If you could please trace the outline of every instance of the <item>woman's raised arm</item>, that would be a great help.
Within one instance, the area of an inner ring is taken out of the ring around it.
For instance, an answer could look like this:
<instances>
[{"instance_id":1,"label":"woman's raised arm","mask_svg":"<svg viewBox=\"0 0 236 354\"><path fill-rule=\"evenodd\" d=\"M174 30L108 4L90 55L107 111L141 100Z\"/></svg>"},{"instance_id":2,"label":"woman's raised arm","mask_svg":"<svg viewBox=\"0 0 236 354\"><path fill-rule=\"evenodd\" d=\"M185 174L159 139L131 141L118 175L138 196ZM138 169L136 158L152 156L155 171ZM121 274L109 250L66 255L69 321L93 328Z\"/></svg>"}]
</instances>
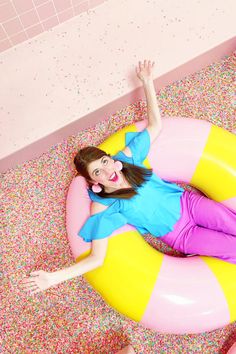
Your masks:
<instances>
[{"instance_id":1,"label":"woman's raised arm","mask_svg":"<svg viewBox=\"0 0 236 354\"><path fill-rule=\"evenodd\" d=\"M139 64L136 68L136 72L138 77L143 83L143 85L146 97L147 104L148 124L147 129L149 133L151 142L152 143L160 133L162 128L162 124L160 112L156 96L153 79L153 71L155 63L150 61L145 60L143 64L140 61Z\"/></svg>"}]
</instances>

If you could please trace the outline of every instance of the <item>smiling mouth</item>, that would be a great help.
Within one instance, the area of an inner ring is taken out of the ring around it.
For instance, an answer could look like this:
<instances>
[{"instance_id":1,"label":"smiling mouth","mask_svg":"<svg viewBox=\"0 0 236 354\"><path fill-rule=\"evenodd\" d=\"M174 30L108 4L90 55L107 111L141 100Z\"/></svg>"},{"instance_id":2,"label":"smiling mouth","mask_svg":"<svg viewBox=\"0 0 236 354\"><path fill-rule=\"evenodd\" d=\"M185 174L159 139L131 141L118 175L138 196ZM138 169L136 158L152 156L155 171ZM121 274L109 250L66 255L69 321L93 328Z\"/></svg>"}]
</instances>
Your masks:
<instances>
[{"instance_id":1,"label":"smiling mouth","mask_svg":"<svg viewBox=\"0 0 236 354\"><path fill-rule=\"evenodd\" d=\"M116 182L118 179L118 174L117 176L116 172L115 172L110 176L109 181Z\"/></svg>"}]
</instances>

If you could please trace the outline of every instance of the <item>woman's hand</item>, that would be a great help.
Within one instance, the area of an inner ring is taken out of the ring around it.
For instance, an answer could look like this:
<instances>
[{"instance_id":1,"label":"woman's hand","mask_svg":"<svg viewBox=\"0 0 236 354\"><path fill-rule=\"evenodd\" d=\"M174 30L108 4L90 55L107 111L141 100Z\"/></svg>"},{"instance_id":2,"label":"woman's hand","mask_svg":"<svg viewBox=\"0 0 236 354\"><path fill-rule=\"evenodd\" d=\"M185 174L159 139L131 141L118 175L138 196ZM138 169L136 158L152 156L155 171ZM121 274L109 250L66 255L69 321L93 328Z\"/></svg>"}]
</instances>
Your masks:
<instances>
[{"instance_id":1,"label":"woman's hand","mask_svg":"<svg viewBox=\"0 0 236 354\"><path fill-rule=\"evenodd\" d=\"M136 72L139 79L144 83L150 80L153 80L153 71L155 64L155 62L150 63L152 62L150 61L144 60L144 61L142 64L140 60L139 63L139 64L136 68Z\"/></svg>"},{"instance_id":2,"label":"woman's hand","mask_svg":"<svg viewBox=\"0 0 236 354\"><path fill-rule=\"evenodd\" d=\"M31 272L29 277L24 277L21 283L21 287L24 289L22 290L29 291L30 295L41 292L45 290L46 290L53 285L55 285L53 281L53 273L51 273L41 270L37 271Z\"/></svg>"}]
</instances>

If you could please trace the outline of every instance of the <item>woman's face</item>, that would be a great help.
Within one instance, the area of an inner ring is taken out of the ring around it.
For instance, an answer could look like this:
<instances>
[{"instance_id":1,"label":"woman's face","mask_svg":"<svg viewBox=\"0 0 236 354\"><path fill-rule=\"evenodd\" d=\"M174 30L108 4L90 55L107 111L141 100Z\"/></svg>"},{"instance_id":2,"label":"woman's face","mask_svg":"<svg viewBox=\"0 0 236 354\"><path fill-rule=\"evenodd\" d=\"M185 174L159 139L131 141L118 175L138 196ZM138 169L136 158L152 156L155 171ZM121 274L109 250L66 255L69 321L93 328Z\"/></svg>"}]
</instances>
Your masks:
<instances>
[{"instance_id":1,"label":"woman's face","mask_svg":"<svg viewBox=\"0 0 236 354\"><path fill-rule=\"evenodd\" d=\"M123 175L121 171L119 171L116 165L114 160L110 157L105 155L101 158L92 162L88 165L88 172L92 181L92 182L101 184L105 187L106 191L112 191L121 188L121 186L124 181Z\"/></svg>"}]
</instances>

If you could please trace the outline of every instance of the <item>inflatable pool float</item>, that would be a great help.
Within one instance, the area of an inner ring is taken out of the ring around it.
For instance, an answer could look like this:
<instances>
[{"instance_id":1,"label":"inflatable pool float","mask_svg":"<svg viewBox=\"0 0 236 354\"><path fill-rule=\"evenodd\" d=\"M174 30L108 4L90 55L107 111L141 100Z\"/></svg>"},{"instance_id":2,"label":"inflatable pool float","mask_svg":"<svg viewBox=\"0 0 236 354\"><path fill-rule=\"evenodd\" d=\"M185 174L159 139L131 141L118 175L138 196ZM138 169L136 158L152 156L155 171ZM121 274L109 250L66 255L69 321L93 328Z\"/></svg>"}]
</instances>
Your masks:
<instances>
[{"instance_id":1,"label":"inflatable pool float","mask_svg":"<svg viewBox=\"0 0 236 354\"><path fill-rule=\"evenodd\" d=\"M164 333L182 334L199 333L216 329L224 326L236 320L236 265L211 257L198 256L188 257L177 257L165 255L151 247L143 238L134 227L128 224L114 232L109 238L107 254L104 265L83 275L97 292L99 292L105 301L117 311L148 328ZM145 163L147 167L151 167L162 178L169 181L182 181L192 185L211 198L223 203L232 209L236 209L236 137L231 133L208 122L188 118L174 117L168 118L163 117L163 131L152 145ZM76 234L90 214L90 199L88 195L86 182L83 177L78 176L73 179L68 192L66 207L66 219L68 238L76 262L89 255L91 243L86 243ZM127 127L114 134L98 147L113 155L125 147L125 133L144 130L147 123L143 121Z\"/></svg>"}]
</instances>

